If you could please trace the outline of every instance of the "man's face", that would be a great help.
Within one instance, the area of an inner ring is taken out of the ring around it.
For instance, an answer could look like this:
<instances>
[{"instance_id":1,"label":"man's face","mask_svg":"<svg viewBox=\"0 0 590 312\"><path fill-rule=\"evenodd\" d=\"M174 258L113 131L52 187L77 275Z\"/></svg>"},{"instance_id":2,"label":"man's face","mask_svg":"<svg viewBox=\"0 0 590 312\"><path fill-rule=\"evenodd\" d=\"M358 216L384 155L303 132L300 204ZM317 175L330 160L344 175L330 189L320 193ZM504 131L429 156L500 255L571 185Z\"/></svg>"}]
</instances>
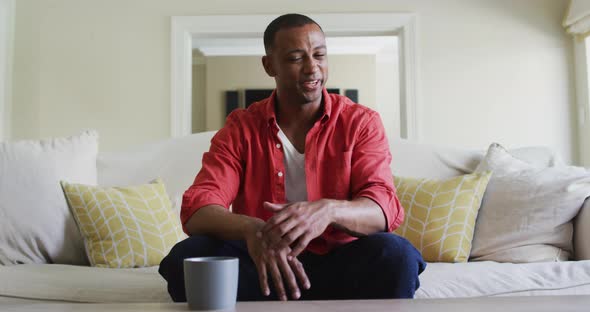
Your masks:
<instances>
[{"instance_id":1,"label":"man's face","mask_svg":"<svg viewBox=\"0 0 590 312\"><path fill-rule=\"evenodd\" d=\"M303 26L279 30L275 35L274 43L268 55L263 58L263 64L267 73L276 80L277 91L282 97L286 96L290 101L303 103L307 103L321 100L323 88L328 78L328 66L325 36L319 27L314 24L308 24Z\"/></svg>"}]
</instances>

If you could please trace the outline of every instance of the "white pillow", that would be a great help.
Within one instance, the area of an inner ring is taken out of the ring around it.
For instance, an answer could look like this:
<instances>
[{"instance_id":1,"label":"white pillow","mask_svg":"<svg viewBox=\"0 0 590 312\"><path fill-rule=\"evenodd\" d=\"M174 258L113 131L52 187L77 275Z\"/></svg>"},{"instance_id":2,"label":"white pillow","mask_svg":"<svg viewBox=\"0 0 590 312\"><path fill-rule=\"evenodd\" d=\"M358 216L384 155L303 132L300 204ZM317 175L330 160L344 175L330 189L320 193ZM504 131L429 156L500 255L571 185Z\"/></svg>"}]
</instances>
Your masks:
<instances>
[{"instance_id":1,"label":"white pillow","mask_svg":"<svg viewBox=\"0 0 590 312\"><path fill-rule=\"evenodd\" d=\"M477 219L471 255L471 260L488 260L502 262L531 262L568 260L572 255L572 240L573 230L572 219L576 216L586 197L590 195L590 172L580 167L567 166L555 167L537 167L511 156L500 144L492 144L480 165L476 168L476 172L492 170L493 174L487 187Z\"/></svg>"},{"instance_id":2,"label":"white pillow","mask_svg":"<svg viewBox=\"0 0 590 312\"><path fill-rule=\"evenodd\" d=\"M86 131L79 135L65 138L36 141L31 140L0 143L0 262L4 264L37 263L87 264L82 238L70 213L62 190L59 183L60 180L96 185L97 179L96 161L98 149L98 134L93 131Z\"/></svg>"}]
</instances>

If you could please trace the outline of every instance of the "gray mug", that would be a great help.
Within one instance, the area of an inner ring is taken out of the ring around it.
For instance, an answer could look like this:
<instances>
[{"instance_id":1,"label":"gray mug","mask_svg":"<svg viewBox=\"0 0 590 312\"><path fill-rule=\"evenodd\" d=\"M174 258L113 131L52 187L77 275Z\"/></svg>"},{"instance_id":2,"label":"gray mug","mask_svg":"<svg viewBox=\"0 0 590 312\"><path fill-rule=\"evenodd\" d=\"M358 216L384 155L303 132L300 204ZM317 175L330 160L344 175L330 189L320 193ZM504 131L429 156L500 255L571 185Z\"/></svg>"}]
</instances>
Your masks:
<instances>
[{"instance_id":1,"label":"gray mug","mask_svg":"<svg viewBox=\"0 0 590 312\"><path fill-rule=\"evenodd\" d=\"M234 257L197 257L184 259L183 265L186 296L189 308L192 310L214 310L229 309L235 307L237 296L237 292L239 269L239 259Z\"/></svg>"}]
</instances>

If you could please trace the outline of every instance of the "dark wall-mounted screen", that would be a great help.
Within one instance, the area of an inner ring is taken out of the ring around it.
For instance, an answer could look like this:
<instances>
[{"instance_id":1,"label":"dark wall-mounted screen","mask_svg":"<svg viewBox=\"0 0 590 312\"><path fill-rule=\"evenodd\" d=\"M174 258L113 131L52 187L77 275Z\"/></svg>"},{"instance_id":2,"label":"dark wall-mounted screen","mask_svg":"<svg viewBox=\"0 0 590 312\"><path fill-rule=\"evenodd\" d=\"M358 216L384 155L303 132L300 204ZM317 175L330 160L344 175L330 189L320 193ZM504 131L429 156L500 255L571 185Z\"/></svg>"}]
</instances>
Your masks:
<instances>
[{"instance_id":1,"label":"dark wall-mounted screen","mask_svg":"<svg viewBox=\"0 0 590 312\"><path fill-rule=\"evenodd\" d=\"M344 95L354 102L357 103L358 103L358 90L356 89L348 89L346 90Z\"/></svg>"},{"instance_id":2,"label":"dark wall-mounted screen","mask_svg":"<svg viewBox=\"0 0 590 312\"><path fill-rule=\"evenodd\" d=\"M235 109L237 109L239 105L238 91L226 91L226 117Z\"/></svg>"},{"instance_id":3,"label":"dark wall-mounted screen","mask_svg":"<svg viewBox=\"0 0 590 312\"><path fill-rule=\"evenodd\" d=\"M245 92L245 106L246 108L253 103L264 99L269 97L272 93L273 89L246 89Z\"/></svg>"}]
</instances>

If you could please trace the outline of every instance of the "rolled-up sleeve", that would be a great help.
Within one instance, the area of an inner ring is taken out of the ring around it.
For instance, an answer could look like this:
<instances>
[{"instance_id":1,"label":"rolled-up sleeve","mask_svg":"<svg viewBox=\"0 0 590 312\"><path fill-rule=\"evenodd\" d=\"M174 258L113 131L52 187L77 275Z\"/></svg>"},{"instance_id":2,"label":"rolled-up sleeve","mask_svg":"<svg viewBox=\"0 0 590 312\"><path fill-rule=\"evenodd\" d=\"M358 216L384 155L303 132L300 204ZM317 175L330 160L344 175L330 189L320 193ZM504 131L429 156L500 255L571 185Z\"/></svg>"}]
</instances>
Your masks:
<instances>
[{"instance_id":1,"label":"rolled-up sleeve","mask_svg":"<svg viewBox=\"0 0 590 312\"><path fill-rule=\"evenodd\" d=\"M386 223L389 231L393 231L400 226L404 219L404 211L397 197L395 188L393 182L393 176L390 168L391 156L387 139L381 119L377 113L372 112L363 127L359 130L356 143L353 149L351 168L351 187L353 198L363 197L371 199L380 206L386 219Z\"/></svg>"},{"instance_id":2,"label":"rolled-up sleeve","mask_svg":"<svg viewBox=\"0 0 590 312\"><path fill-rule=\"evenodd\" d=\"M225 126L220 130L216 134L211 141L211 145L209 151L203 154L202 166L193 183L183 194L180 218L185 232L190 235L185 227L186 223L196 211L205 206L210 205L219 205L228 209L237 195L242 173L243 175L243 162L240 156L243 145L237 120L238 118L236 111L228 116Z\"/></svg>"}]
</instances>

